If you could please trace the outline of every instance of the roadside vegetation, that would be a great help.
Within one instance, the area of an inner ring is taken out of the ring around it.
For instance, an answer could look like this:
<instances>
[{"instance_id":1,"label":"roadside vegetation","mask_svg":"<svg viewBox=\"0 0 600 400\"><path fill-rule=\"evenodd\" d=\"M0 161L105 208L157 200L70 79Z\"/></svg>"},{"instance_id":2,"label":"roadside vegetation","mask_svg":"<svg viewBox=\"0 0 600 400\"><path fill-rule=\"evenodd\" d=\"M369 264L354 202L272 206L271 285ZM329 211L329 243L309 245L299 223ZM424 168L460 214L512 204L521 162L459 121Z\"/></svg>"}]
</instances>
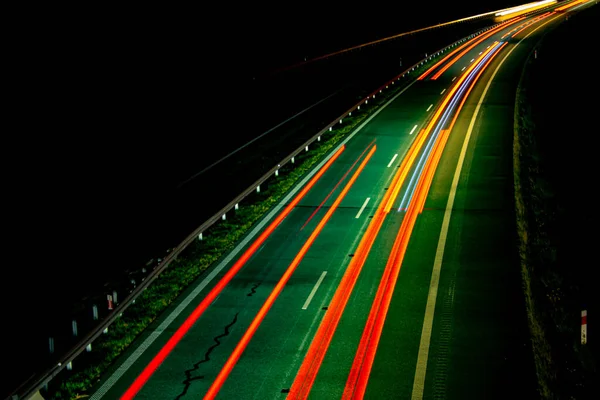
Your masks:
<instances>
[{"instance_id":1,"label":"roadside vegetation","mask_svg":"<svg viewBox=\"0 0 600 400\"><path fill-rule=\"evenodd\" d=\"M586 36L582 29L593 29L595 11L589 10L575 15L544 36L531 53L522 74L517 93L515 113L514 148L514 172L518 234L520 239L521 268L540 395L544 399L591 399L597 375L595 356L598 346L592 342L581 344L581 313L583 309L593 308L589 270L593 266L587 261L586 250L580 235L594 235L572 229L583 225L575 220L586 218L585 214L573 212L574 196L578 197L571 173L586 176L585 157L577 151L581 144L574 146L568 138L570 132L585 132L586 122L594 118L582 111L578 101L588 90L583 83L560 85L561 81L579 73L577 59L581 49L565 48L565 44L571 46ZM577 240L581 241L577 247L570 244ZM574 122L572 117L578 118L580 122Z\"/></svg>"},{"instance_id":2,"label":"roadside vegetation","mask_svg":"<svg viewBox=\"0 0 600 400\"><path fill-rule=\"evenodd\" d=\"M295 163L288 163L280 169L279 174L262 185L260 193L255 192L240 203L239 209L227 214L227 219L216 223L203 233L203 240L196 240L185 249L168 267L109 328L107 332L94 341L90 352L84 352L74 360L72 370L64 369L55 377L41 393L45 399L74 399L87 397L92 386L99 382L100 378L146 328L155 321L182 292L197 280L209 266L221 260L296 184L342 140L382 105L412 81L436 60L434 58L430 63L417 68L409 74L369 100L367 105L361 105L361 109L354 112L333 129L323 134L320 141L315 141L307 152L303 152L295 157Z\"/></svg>"}]
</instances>

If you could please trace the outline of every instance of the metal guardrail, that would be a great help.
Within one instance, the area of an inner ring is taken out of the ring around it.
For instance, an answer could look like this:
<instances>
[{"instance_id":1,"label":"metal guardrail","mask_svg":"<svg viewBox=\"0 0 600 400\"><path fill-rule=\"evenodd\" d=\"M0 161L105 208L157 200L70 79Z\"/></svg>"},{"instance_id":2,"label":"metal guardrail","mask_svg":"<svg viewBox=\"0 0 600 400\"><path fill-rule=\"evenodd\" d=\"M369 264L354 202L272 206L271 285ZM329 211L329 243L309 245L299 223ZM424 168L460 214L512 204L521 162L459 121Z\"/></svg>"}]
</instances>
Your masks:
<instances>
[{"instance_id":1,"label":"metal guardrail","mask_svg":"<svg viewBox=\"0 0 600 400\"><path fill-rule=\"evenodd\" d=\"M351 113L383 91L419 67L453 47L483 33L488 30L506 23L500 22L460 39L424 58L406 69L373 91L363 99L322 129L261 177L215 214L207 220L195 230L166 256L162 262L150 272L148 276L121 302L113 310L93 331L89 333L67 352L56 365L51 367L38 377L32 377L13 392L6 400L28 399L40 390L100 336L106 331L109 327L135 300L170 264L183 251L194 241L198 239L199 235L221 219L227 212L231 210L245 198L256 190L259 186L270 178L282 167L312 144Z\"/></svg>"}]
</instances>

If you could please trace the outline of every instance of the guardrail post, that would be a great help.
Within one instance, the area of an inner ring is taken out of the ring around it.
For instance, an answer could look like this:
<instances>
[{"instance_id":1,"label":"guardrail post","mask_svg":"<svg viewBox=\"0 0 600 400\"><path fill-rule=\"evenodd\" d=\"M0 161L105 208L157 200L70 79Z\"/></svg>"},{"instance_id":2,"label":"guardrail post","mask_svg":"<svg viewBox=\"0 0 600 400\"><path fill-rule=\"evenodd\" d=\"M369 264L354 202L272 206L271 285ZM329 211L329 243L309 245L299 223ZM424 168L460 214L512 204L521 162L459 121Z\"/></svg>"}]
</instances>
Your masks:
<instances>
[{"instance_id":1,"label":"guardrail post","mask_svg":"<svg viewBox=\"0 0 600 400\"><path fill-rule=\"evenodd\" d=\"M117 303L118 305L117 294L116 290L113 290L113 302L116 306Z\"/></svg>"},{"instance_id":2,"label":"guardrail post","mask_svg":"<svg viewBox=\"0 0 600 400\"><path fill-rule=\"evenodd\" d=\"M234 209L237 210L239 209L239 203L236 203Z\"/></svg>"},{"instance_id":3,"label":"guardrail post","mask_svg":"<svg viewBox=\"0 0 600 400\"><path fill-rule=\"evenodd\" d=\"M54 353L54 339L53 337L49 337L49 353L52 354Z\"/></svg>"},{"instance_id":4,"label":"guardrail post","mask_svg":"<svg viewBox=\"0 0 600 400\"><path fill-rule=\"evenodd\" d=\"M226 220L226 213L224 213L221 218L222 218L223 221Z\"/></svg>"},{"instance_id":5,"label":"guardrail post","mask_svg":"<svg viewBox=\"0 0 600 400\"><path fill-rule=\"evenodd\" d=\"M305 151L308 152L309 148L308 144L305 148Z\"/></svg>"},{"instance_id":6,"label":"guardrail post","mask_svg":"<svg viewBox=\"0 0 600 400\"><path fill-rule=\"evenodd\" d=\"M260 186L259 184L256 188L257 193L260 193Z\"/></svg>"},{"instance_id":7,"label":"guardrail post","mask_svg":"<svg viewBox=\"0 0 600 400\"><path fill-rule=\"evenodd\" d=\"M587 344L587 310L582 310L581 313L581 344Z\"/></svg>"},{"instance_id":8,"label":"guardrail post","mask_svg":"<svg viewBox=\"0 0 600 400\"><path fill-rule=\"evenodd\" d=\"M201 231L198 236L199 240L203 240L203 234Z\"/></svg>"},{"instance_id":9,"label":"guardrail post","mask_svg":"<svg viewBox=\"0 0 600 400\"><path fill-rule=\"evenodd\" d=\"M295 157L292 157L291 159L291 163L294 164L295 162Z\"/></svg>"},{"instance_id":10,"label":"guardrail post","mask_svg":"<svg viewBox=\"0 0 600 400\"><path fill-rule=\"evenodd\" d=\"M69 362L67 365L67 370L70 370L68 371L72 370L72 362Z\"/></svg>"},{"instance_id":11,"label":"guardrail post","mask_svg":"<svg viewBox=\"0 0 600 400\"><path fill-rule=\"evenodd\" d=\"M317 139L317 141L320 141L321 140L321 136L318 136Z\"/></svg>"},{"instance_id":12,"label":"guardrail post","mask_svg":"<svg viewBox=\"0 0 600 400\"><path fill-rule=\"evenodd\" d=\"M87 352L91 352L92 348L92 344L91 343L86 346L86 350Z\"/></svg>"},{"instance_id":13,"label":"guardrail post","mask_svg":"<svg viewBox=\"0 0 600 400\"><path fill-rule=\"evenodd\" d=\"M279 169L275 170L275 176L276 176L280 175L278 174L278 170Z\"/></svg>"},{"instance_id":14,"label":"guardrail post","mask_svg":"<svg viewBox=\"0 0 600 400\"><path fill-rule=\"evenodd\" d=\"M93 319L94 321L98 320L98 310L97 305L94 304L92 307Z\"/></svg>"},{"instance_id":15,"label":"guardrail post","mask_svg":"<svg viewBox=\"0 0 600 400\"><path fill-rule=\"evenodd\" d=\"M78 335L77 324L76 320L72 320L72 330L73 336L77 336Z\"/></svg>"}]
</instances>

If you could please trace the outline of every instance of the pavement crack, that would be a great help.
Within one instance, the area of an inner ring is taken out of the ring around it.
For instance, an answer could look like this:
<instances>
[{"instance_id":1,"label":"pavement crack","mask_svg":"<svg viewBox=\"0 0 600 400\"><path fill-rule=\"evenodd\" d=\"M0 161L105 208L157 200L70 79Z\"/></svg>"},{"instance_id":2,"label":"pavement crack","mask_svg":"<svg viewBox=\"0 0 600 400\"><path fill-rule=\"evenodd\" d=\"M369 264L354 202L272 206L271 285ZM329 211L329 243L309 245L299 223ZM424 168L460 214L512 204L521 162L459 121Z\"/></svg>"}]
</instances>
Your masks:
<instances>
[{"instance_id":1,"label":"pavement crack","mask_svg":"<svg viewBox=\"0 0 600 400\"><path fill-rule=\"evenodd\" d=\"M179 400L186 395L190 386L193 381L198 380L204 379L204 375L197 376L193 377L192 372L198 369L200 364L210 361L210 353L217 347L221 344L219 339L229 335L230 331L228 330L237 322L238 314L240 313L236 313L231 323L230 323L224 327L224 333L214 337L213 339L215 343L205 352L203 359L193 364L193 367L184 371L186 378L182 383L185 385L181 393L175 397L175 400Z\"/></svg>"},{"instance_id":2,"label":"pavement crack","mask_svg":"<svg viewBox=\"0 0 600 400\"><path fill-rule=\"evenodd\" d=\"M248 296L252 296L255 292L256 294L256 290L255 289L260 285L260 281L259 283L257 283L251 288L251 292L246 295Z\"/></svg>"}]
</instances>

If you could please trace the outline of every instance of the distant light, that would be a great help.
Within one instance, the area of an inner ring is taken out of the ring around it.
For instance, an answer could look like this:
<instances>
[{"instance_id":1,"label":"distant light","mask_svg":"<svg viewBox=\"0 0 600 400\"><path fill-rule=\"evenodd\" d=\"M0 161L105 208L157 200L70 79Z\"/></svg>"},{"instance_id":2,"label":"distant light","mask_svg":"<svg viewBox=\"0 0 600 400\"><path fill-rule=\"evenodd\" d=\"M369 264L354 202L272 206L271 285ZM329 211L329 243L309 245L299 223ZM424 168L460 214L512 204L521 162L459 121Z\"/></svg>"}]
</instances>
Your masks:
<instances>
[{"instance_id":1,"label":"distant light","mask_svg":"<svg viewBox=\"0 0 600 400\"><path fill-rule=\"evenodd\" d=\"M526 10L532 8L541 6L545 4L556 3L556 0L545 0L537 2L523 5L512 8L496 13L495 16L502 16L520 11Z\"/></svg>"}]
</instances>

